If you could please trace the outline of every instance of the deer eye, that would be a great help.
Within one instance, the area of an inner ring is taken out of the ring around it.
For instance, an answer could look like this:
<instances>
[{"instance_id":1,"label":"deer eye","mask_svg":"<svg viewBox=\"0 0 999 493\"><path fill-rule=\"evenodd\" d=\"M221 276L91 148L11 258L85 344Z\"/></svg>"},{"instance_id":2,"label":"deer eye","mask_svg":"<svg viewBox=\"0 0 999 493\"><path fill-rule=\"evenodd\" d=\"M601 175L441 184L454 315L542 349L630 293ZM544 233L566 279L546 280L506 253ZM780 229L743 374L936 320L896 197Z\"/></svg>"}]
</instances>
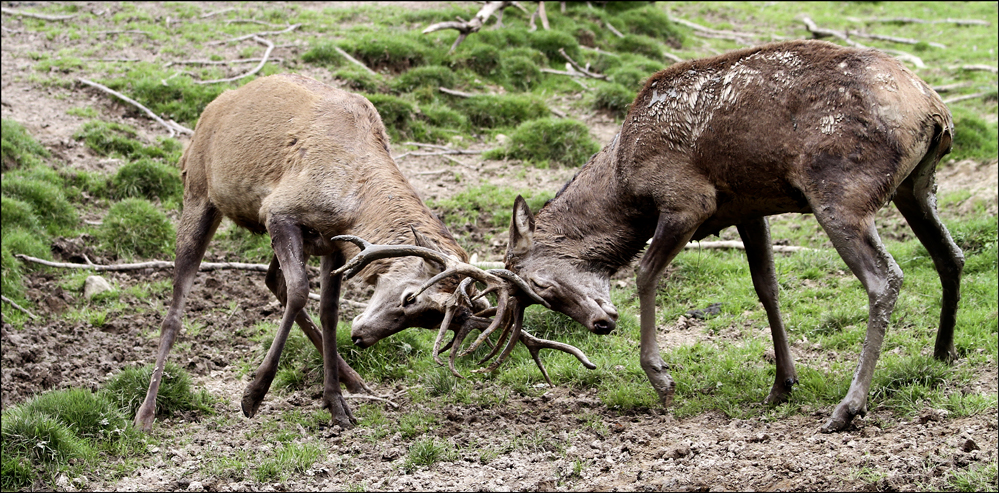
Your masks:
<instances>
[{"instance_id":1,"label":"deer eye","mask_svg":"<svg viewBox=\"0 0 999 493\"><path fill-rule=\"evenodd\" d=\"M402 301L402 307L408 307L416 303L416 296L411 292L407 292L409 293L404 294Z\"/></svg>"}]
</instances>

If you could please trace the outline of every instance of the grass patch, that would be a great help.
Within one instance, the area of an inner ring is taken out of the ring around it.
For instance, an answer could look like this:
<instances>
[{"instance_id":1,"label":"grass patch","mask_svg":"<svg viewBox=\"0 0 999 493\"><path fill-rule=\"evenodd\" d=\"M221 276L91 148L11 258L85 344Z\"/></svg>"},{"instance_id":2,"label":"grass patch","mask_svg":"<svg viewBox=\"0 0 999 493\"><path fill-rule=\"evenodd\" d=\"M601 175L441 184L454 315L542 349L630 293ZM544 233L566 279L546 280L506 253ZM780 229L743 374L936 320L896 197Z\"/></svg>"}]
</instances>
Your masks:
<instances>
[{"instance_id":1,"label":"grass patch","mask_svg":"<svg viewBox=\"0 0 999 493\"><path fill-rule=\"evenodd\" d=\"M465 114L474 126L486 128L493 128L515 126L526 121L547 116L550 112L547 106L541 99L528 95L512 94L510 95L479 95L468 98L462 98L452 103L452 107Z\"/></svg>"},{"instance_id":2,"label":"grass patch","mask_svg":"<svg viewBox=\"0 0 999 493\"><path fill-rule=\"evenodd\" d=\"M450 442L432 437L428 437L415 441L409 448L407 456L402 468L408 473L413 471L421 467L429 466L440 461L452 461L457 459L458 455L454 447Z\"/></svg>"},{"instance_id":3,"label":"grass patch","mask_svg":"<svg viewBox=\"0 0 999 493\"><path fill-rule=\"evenodd\" d=\"M143 158L136 161L130 162L119 168L111 180L113 195L117 198L139 197L152 200L157 198L163 201L170 200L178 203L182 198L183 186L180 177L180 172L176 167L160 163L148 158Z\"/></svg>"},{"instance_id":4,"label":"grass patch","mask_svg":"<svg viewBox=\"0 0 999 493\"><path fill-rule=\"evenodd\" d=\"M282 482L287 481L294 474L300 474L306 470L322 456L324 450L320 445L313 443L304 443L302 444L284 444L270 457L262 462L253 472L253 478L262 483L278 481Z\"/></svg>"},{"instance_id":5,"label":"grass patch","mask_svg":"<svg viewBox=\"0 0 999 493\"><path fill-rule=\"evenodd\" d=\"M193 411L204 413L213 413L213 398L204 390L193 392L191 388L191 379L187 372L174 363L167 361L157 396L156 415L160 417L170 417L174 412ZM142 367L134 367L126 368L109 378L103 387L114 401L130 416L134 416L145 397L153 371L153 364Z\"/></svg>"},{"instance_id":6,"label":"grass patch","mask_svg":"<svg viewBox=\"0 0 999 493\"><path fill-rule=\"evenodd\" d=\"M476 187L470 188L448 199L428 201L428 205L453 229L459 228L467 224L473 224L477 227L488 228L503 228L509 226L512 215L512 205L518 193L524 196L532 210L538 210L549 199L555 195L549 192L518 191L508 187L500 187L486 182Z\"/></svg>"},{"instance_id":7,"label":"grass patch","mask_svg":"<svg viewBox=\"0 0 999 493\"><path fill-rule=\"evenodd\" d=\"M517 127L510 137L508 144L503 148L485 153L484 157L488 159L521 159L543 167L547 165L578 166L584 163L601 148L590 136L588 127L583 123L569 119L543 118L527 122Z\"/></svg>"},{"instance_id":8,"label":"grass patch","mask_svg":"<svg viewBox=\"0 0 999 493\"><path fill-rule=\"evenodd\" d=\"M42 146L16 121L4 118L0 122L2 126L2 138L0 138L0 157L2 157L2 167L3 171L25 167L33 167L42 163L50 154L47 149Z\"/></svg>"},{"instance_id":9,"label":"grass patch","mask_svg":"<svg viewBox=\"0 0 999 493\"><path fill-rule=\"evenodd\" d=\"M112 205L95 234L101 249L113 253L120 258L130 259L137 256L143 258L154 258L161 255L172 255L176 233L172 223L161 210L157 208L147 200L139 198L128 198Z\"/></svg>"}]
</instances>

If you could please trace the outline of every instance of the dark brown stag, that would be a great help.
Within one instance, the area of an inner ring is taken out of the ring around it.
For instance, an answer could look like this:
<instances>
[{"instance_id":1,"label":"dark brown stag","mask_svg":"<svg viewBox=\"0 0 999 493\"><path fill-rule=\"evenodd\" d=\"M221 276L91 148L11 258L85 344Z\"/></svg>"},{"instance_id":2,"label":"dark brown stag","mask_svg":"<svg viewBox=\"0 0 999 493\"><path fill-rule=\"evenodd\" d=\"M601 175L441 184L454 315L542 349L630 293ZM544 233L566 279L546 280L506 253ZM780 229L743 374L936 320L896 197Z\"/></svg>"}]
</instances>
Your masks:
<instances>
[{"instance_id":1,"label":"dark brown stag","mask_svg":"<svg viewBox=\"0 0 999 493\"><path fill-rule=\"evenodd\" d=\"M390 157L385 129L375 108L364 98L302 76L285 74L261 78L220 96L206 108L180 164L185 187L183 211L178 229L173 299L163 324L155 368L145 400L134 419L137 427L150 430L155 414L155 402L167 355L179 331L185 300L208 244L223 217L257 233L269 232L275 254L264 282L286 307L276 337L242 400L243 414L252 418L268 390L292 324L296 322L320 352L324 361L323 405L331 412L333 423L348 428L354 420L341 392L340 382L352 392L368 391L362 380L337 352L336 334L343 265L376 287L366 310L353 321L352 336L355 342L385 337L411 326L433 328L441 323L460 279L448 278L439 283L420 288L447 266L467 266L468 254L459 247L442 222L423 203ZM311 255L321 256L320 331L305 310L309 289L305 264ZM344 260L358 250L350 243L331 239L342 234L358 235L377 243L346 266ZM483 319L469 315L470 304L461 306L459 333L481 325ZM521 338L534 352L543 347L565 350L561 344L525 336ZM385 252L419 250L423 258L388 258ZM507 284L494 280L491 289L509 291Z\"/></svg>"},{"instance_id":2,"label":"dark brown stag","mask_svg":"<svg viewBox=\"0 0 999 493\"><path fill-rule=\"evenodd\" d=\"M797 379L780 312L767 216L787 212L812 213L869 295L869 318L866 337L850 389L822 429L828 432L845 428L855 415L866 413L867 396L889 318L902 283L902 272L881 242L874 223L875 213L891 199L932 257L943 284L942 309L934 356L944 361L955 357L953 340L963 256L936 214L934 166L950 150L953 131L949 111L932 89L899 62L875 50L846 48L820 41L794 41L741 50L721 56L674 65L650 77L635 100L618 137L595 156L534 218L522 198L515 205L506 267L522 276L553 309L564 312L597 334L613 330L618 316L609 298L609 276L629 263L653 238L637 269L641 333L640 362L664 405L671 402L675 386L660 355L656 339L655 298L657 284L667 265L686 244L735 224L745 245L753 283L768 315L775 346L776 380L766 402L785 401Z\"/></svg>"}]
</instances>

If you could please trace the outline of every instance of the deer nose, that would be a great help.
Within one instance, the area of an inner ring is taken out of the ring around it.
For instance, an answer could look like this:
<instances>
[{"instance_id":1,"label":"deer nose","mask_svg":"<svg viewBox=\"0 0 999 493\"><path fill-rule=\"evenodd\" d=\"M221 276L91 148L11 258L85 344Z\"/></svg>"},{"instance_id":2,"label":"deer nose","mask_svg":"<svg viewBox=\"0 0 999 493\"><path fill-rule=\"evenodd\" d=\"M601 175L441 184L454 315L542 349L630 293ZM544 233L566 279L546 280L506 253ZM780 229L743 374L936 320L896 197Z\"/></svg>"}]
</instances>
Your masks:
<instances>
[{"instance_id":1,"label":"deer nose","mask_svg":"<svg viewBox=\"0 0 999 493\"><path fill-rule=\"evenodd\" d=\"M356 336L352 338L353 343L357 346L361 347L362 348L366 348L367 346L364 341L362 337L358 336Z\"/></svg>"},{"instance_id":2,"label":"deer nose","mask_svg":"<svg viewBox=\"0 0 999 493\"><path fill-rule=\"evenodd\" d=\"M615 328L616 324L614 320L608 318L604 319L599 319L593 322L593 332L600 335L604 335L608 334Z\"/></svg>"}]
</instances>

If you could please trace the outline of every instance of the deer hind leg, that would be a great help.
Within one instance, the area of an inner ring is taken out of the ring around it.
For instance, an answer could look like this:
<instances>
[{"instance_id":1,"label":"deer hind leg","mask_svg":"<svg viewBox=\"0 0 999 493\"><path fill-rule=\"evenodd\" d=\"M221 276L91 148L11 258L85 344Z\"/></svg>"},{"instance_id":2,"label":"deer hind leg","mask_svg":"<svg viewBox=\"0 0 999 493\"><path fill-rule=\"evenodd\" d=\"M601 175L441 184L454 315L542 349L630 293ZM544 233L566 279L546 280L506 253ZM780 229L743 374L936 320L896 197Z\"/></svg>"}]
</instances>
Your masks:
<instances>
[{"instance_id":1,"label":"deer hind leg","mask_svg":"<svg viewBox=\"0 0 999 493\"><path fill-rule=\"evenodd\" d=\"M658 282L668 264L681 251L703 219L699 217L691 217L681 213L662 213L653 238L639 265L636 280L640 304L640 363L663 405L667 406L671 403L675 390L675 383L668 371L666 363L661 358L656 336L655 300Z\"/></svg>"},{"instance_id":2,"label":"deer hind leg","mask_svg":"<svg viewBox=\"0 0 999 493\"><path fill-rule=\"evenodd\" d=\"M765 401L768 404L776 404L784 402L788 399L794 385L798 383L793 359L779 308L777 280L773 260L769 226L766 218L758 217L747 221L737 226L745 247L754 287L766 311L771 329L776 361L776 373L774 385Z\"/></svg>"},{"instance_id":3,"label":"deer hind leg","mask_svg":"<svg viewBox=\"0 0 999 493\"><path fill-rule=\"evenodd\" d=\"M163 374L167 356L182 326L182 318L185 301L208 245L222 219L222 215L215 206L206 200L198 201L189 200L185 202L178 229L174 272L173 295L170 307L161 325L161 337L155 366L146 396L135 417L134 425L142 431L150 431L155 417L156 399Z\"/></svg>"},{"instance_id":4,"label":"deer hind leg","mask_svg":"<svg viewBox=\"0 0 999 493\"><path fill-rule=\"evenodd\" d=\"M942 288L942 305L939 326L934 351L934 357L943 361L951 361L957 357L953 342L953 337L956 321L956 314L960 297L960 283L964 262L963 253L955 243L937 215L934 188L934 167L936 163L934 159L927 164L925 161L898 187L894 202L932 258L941 280Z\"/></svg>"},{"instance_id":5,"label":"deer hind leg","mask_svg":"<svg viewBox=\"0 0 999 493\"><path fill-rule=\"evenodd\" d=\"M869 316L867 330L858 365L846 396L834 410L830 418L821 430L826 433L841 430L848 426L854 416L866 414L868 393L885 334L903 279L902 271L881 242L873 221L874 214L854 215L845 206L824 208L812 206L816 217L831 239L837 251L867 291L869 300Z\"/></svg>"},{"instance_id":6,"label":"deer hind leg","mask_svg":"<svg viewBox=\"0 0 999 493\"><path fill-rule=\"evenodd\" d=\"M267 227L272 239L272 246L281 268L286 288L285 311L280 325L273 342L258 370L254 379L244 392L241 404L244 415L251 418L255 415L276 373L280 356L296 316L303 310L307 302L309 289L305 265L306 258L303 249L303 239L301 230L293 220L287 218L273 217L268 222Z\"/></svg>"},{"instance_id":7,"label":"deer hind leg","mask_svg":"<svg viewBox=\"0 0 999 493\"><path fill-rule=\"evenodd\" d=\"M343 397L340 386L339 366L337 362L339 358L337 347L336 333L339 313L339 299L342 280L342 273L334 276L331 273L345 263L345 257L340 251L332 254L326 255L322 258L321 267L320 317L322 325L322 337L324 369L324 386L322 402L324 407L331 413L333 425L338 425L345 429L352 427L356 421Z\"/></svg>"},{"instance_id":8,"label":"deer hind leg","mask_svg":"<svg viewBox=\"0 0 999 493\"><path fill-rule=\"evenodd\" d=\"M348 365L341 355L337 354L337 360L340 382L352 393L372 393L371 389L366 385L357 372ZM280 265L276 256L273 256L265 278L265 283L282 305L286 305L286 285L280 270ZM297 324L320 353L323 355L322 334L304 308L296 316L295 320Z\"/></svg>"}]
</instances>

